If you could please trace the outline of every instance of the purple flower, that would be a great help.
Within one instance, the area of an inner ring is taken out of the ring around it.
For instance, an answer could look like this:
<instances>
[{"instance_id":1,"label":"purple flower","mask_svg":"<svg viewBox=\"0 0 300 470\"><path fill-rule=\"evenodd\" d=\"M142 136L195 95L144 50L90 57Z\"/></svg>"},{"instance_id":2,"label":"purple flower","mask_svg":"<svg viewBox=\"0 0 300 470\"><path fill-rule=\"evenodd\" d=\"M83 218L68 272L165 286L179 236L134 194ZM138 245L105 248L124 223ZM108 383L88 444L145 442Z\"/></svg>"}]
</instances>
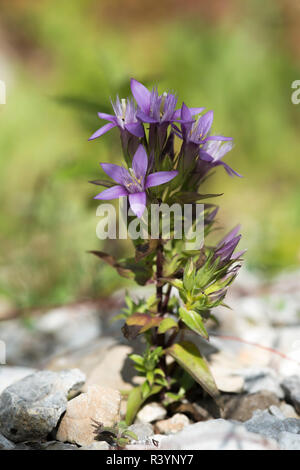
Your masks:
<instances>
[{"instance_id":1,"label":"purple flower","mask_svg":"<svg viewBox=\"0 0 300 470\"><path fill-rule=\"evenodd\" d=\"M208 140L227 141L233 140L232 138L219 135L213 136L210 135L210 132L213 121L213 111L209 111L195 121L192 119L193 115L190 109L183 102L180 115L181 119L181 136L184 141L195 144L199 146L205 144Z\"/></svg>"},{"instance_id":2,"label":"purple flower","mask_svg":"<svg viewBox=\"0 0 300 470\"><path fill-rule=\"evenodd\" d=\"M165 171L157 172L147 175L148 163L148 159L147 154L143 146L140 144L132 160L132 168L128 170L118 165L106 163L100 164L105 173L113 179L118 185L114 186L103 191L95 197L95 199L106 200L115 199L124 196L128 196L130 206L133 212L140 218L145 210L146 204L146 190L151 187L165 183L173 179L178 173L178 171Z\"/></svg>"},{"instance_id":3,"label":"purple flower","mask_svg":"<svg viewBox=\"0 0 300 470\"><path fill-rule=\"evenodd\" d=\"M233 142L231 141L223 143L222 141L207 141L199 151L199 156L200 160L197 162L200 167L202 161L207 163L207 169L209 169L220 165L223 166L226 171L230 176L234 176L243 177L234 170L227 164L221 160L233 147Z\"/></svg>"},{"instance_id":4,"label":"purple flower","mask_svg":"<svg viewBox=\"0 0 300 470\"><path fill-rule=\"evenodd\" d=\"M161 95L159 95L155 87L151 92L143 85L135 79L131 79L131 91L138 105L137 117L143 122L153 124L167 124L178 120L180 116L180 110L175 110L177 103L177 99L174 94L165 92ZM205 108L190 108L190 112L191 116L200 113Z\"/></svg>"},{"instance_id":5,"label":"purple flower","mask_svg":"<svg viewBox=\"0 0 300 470\"><path fill-rule=\"evenodd\" d=\"M112 102L112 105L115 115L108 114L99 112L98 115L100 119L104 119L110 122L96 131L88 140L93 140L101 136L113 128L117 126L122 131L127 131L135 136L140 138L144 136L144 130L142 125L140 121L138 121L136 114L136 109L133 100L128 98L126 99L121 99L117 96L115 103Z\"/></svg>"},{"instance_id":6,"label":"purple flower","mask_svg":"<svg viewBox=\"0 0 300 470\"><path fill-rule=\"evenodd\" d=\"M234 254L234 251L238 244L241 238L241 235L237 235L240 229L240 225L238 225L221 240L216 247L213 259L219 258L220 262L222 265L235 260L239 258L247 250L240 251Z\"/></svg>"}]
</instances>

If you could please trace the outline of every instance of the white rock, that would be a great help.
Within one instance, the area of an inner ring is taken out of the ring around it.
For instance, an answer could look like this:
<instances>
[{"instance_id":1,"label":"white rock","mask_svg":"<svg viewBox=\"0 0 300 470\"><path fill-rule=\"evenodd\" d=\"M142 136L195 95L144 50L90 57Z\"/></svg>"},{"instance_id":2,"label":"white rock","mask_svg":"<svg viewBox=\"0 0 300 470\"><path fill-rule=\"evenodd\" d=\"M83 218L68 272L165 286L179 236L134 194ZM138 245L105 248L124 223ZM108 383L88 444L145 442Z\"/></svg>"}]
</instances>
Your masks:
<instances>
[{"instance_id":1,"label":"white rock","mask_svg":"<svg viewBox=\"0 0 300 470\"><path fill-rule=\"evenodd\" d=\"M186 415L179 413L177 413L170 418L165 420L158 421L155 426L159 434L174 434L180 431L184 428L190 424L190 421Z\"/></svg>"},{"instance_id":2,"label":"white rock","mask_svg":"<svg viewBox=\"0 0 300 470\"><path fill-rule=\"evenodd\" d=\"M288 432L283 432L279 434L278 439L279 446L281 450L300 450L300 435Z\"/></svg>"},{"instance_id":3,"label":"white rock","mask_svg":"<svg viewBox=\"0 0 300 470\"><path fill-rule=\"evenodd\" d=\"M167 413L164 407L158 403L154 402L152 402L141 408L137 415L137 420L141 422L148 423L155 422L153 421L161 420L165 418Z\"/></svg>"},{"instance_id":4,"label":"white rock","mask_svg":"<svg viewBox=\"0 0 300 470\"><path fill-rule=\"evenodd\" d=\"M284 402L282 402L279 407L282 412L286 418L299 418L299 416L296 412L293 406Z\"/></svg>"}]
</instances>

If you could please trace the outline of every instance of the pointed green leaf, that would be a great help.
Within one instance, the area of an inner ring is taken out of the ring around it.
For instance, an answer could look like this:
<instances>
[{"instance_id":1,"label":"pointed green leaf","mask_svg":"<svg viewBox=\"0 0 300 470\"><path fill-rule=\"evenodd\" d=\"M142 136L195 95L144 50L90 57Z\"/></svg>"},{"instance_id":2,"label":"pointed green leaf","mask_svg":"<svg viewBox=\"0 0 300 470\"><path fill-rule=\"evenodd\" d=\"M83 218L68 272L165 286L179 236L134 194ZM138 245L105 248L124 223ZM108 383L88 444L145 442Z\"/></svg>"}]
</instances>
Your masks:
<instances>
[{"instance_id":1,"label":"pointed green leaf","mask_svg":"<svg viewBox=\"0 0 300 470\"><path fill-rule=\"evenodd\" d=\"M126 424L129 425L132 423L137 413L144 402L149 396L154 395L160 392L163 386L158 385L154 385L146 396L143 396L143 392L142 389L143 385L141 385L132 389L129 394L127 403L126 420Z\"/></svg>"},{"instance_id":2,"label":"pointed green leaf","mask_svg":"<svg viewBox=\"0 0 300 470\"><path fill-rule=\"evenodd\" d=\"M180 307L179 310L179 314L181 319L185 324L187 326L192 330L198 334L206 339L210 338L209 337L204 325L201 315L193 310L189 310L184 307Z\"/></svg>"},{"instance_id":3,"label":"pointed green leaf","mask_svg":"<svg viewBox=\"0 0 300 470\"><path fill-rule=\"evenodd\" d=\"M175 344L170 348L167 351L183 369L184 369L193 377L195 381L201 385L206 392L214 398L218 397L219 393L213 377L209 369L209 367L205 359L201 355L197 347L191 342L186 341L181 343Z\"/></svg>"},{"instance_id":4,"label":"pointed green leaf","mask_svg":"<svg viewBox=\"0 0 300 470\"><path fill-rule=\"evenodd\" d=\"M178 329L178 325L176 321L174 319L170 318L167 318L163 319L158 328L158 332L159 334L163 334L167 331L172 328L174 328Z\"/></svg>"}]
</instances>

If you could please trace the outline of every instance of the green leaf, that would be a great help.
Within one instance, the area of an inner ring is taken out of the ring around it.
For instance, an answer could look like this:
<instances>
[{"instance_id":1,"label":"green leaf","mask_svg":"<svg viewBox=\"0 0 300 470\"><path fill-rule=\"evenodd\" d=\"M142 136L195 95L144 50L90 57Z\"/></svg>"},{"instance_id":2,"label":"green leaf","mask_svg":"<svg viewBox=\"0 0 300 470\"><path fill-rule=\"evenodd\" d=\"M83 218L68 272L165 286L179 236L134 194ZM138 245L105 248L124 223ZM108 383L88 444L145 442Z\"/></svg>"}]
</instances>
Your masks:
<instances>
[{"instance_id":1,"label":"green leaf","mask_svg":"<svg viewBox=\"0 0 300 470\"><path fill-rule=\"evenodd\" d=\"M131 354L130 353L129 358L137 364L141 366L143 366L144 362L143 357L139 355L135 354Z\"/></svg>"},{"instance_id":2,"label":"green leaf","mask_svg":"<svg viewBox=\"0 0 300 470\"><path fill-rule=\"evenodd\" d=\"M109 188L114 186L115 184L116 183L105 180L92 180L94 181L89 181L89 183L96 185L97 185L103 186Z\"/></svg>"},{"instance_id":3,"label":"green leaf","mask_svg":"<svg viewBox=\"0 0 300 470\"><path fill-rule=\"evenodd\" d=\"M139 386L134 388L130 391L127 403L126 420L126 424L129 425L132 423L138 411L142 405L145 400L145 398L143 398L142 391L142 386Z\"/></svg>"},{"instance_id":4,"label":"green leaf","mask_svg":"<svg viewBox=\"0 0 300 470\"><path fill-rule=\"evenodd\" d=\"M132 271L126 267L122 266L114 257L108 254L101 251L93 250L88 252L92 254L93 254L101 259L108 264L116 269L119 274L120 275L126 278L131 278L134 276Z\"/></svg>"},{"instance_id":5,"label":"green leaf","mask_svg":"<svg viewBox=\"0 0 300 470\"><path fill-rule=\"evenodd\" d=\"M194 264L192 259L189 259L186 266L184 271L183 282L184 287L188 292L192 291L193 288L195 284L195 271Z\"/></svg>"},{"instance_id":6,"label":"green leaf","mask_svg":"<svg viewBox=\"0 0 300 470\"><path fill-rule=\"evenodd\" d=\"M193 377L195 381L201 385L206 392L214 398L216 398L220 395L216 385L213 377L209 369L209 367L205 359L201 355L197 347L191 342L186 341L181 343L175 344L167 350L167 353L171 355L179 365L189 373Z\"/></svg>"},{"instance_id":7,"label":"green leaf","mask_svg":"<svg viewBox=\"0 0 300 470\"><path fill-rule=\"evenodd\" d=\"M137 441L138 439L138 437L133 431L127 430L123 432L123 435Z\"/></svg>"},{"instance_id":8,"label":"green leaf","mask_svg":"<svg viewBox=\"0 0 300 470\"><path fill-rule=\"evenodd\" d=\"M204 325L203 322L201 315L193 310L189 310L184 307L180 307L179 310L179 314L181 319L185 324L187 326L192 330L198 334L206 339L210 338L209 337Z\"/></svg>"},{"instance_id":9,"label":"green leaf","mask_svg":"<svg viewBox=\"0 0 300 470\"><path fill-rule=\"evenodd\" d=\"M127 403L126 420L126 424L129 425L132 423L136 415L140 408L147 398L160 392L163 386L158 385L154 385L151 389L148 395L143 396L142 389L143 385L141 385L132 389L129 394Z\"/></svg>"},{"instance_id":10,"label":"green leaf","mask_svg":"<svg viewBox=\"0 0 300 470\"><path fill-rule=\"evenodd\" d=\"M178 200L185 203L192 203L197 201L206 199L211 198L218 197L223 195L223 193L211 194L200 194L196 192L181 192L176 195Z\"/></svg>"},{"instance_id":11,"label":"green leaf","mask_svg":"<svg viewBox=\"0 0 300 470\"><path fill-rule=\"evenodd\" d=\"M172 328L174 328L178 329L178 325L176 321L174 319L170 318L167 318L163 319L158 328L158 332L159 334L163 334L167 331Z\"/></svg>"},{"instance_id":12,"label":"green leaf","mask_svg":"<svg viewBox=\"0 0 300 470\"><path fill-rule=\"evenodd\" d=\"M154 317L144 313L136 313L132 315L126 320L127 325L130 326L140 326L139 334L143 333L152 328L157 326L161 323L162 319L159 317Z\"/></svg>"}]
</instances>

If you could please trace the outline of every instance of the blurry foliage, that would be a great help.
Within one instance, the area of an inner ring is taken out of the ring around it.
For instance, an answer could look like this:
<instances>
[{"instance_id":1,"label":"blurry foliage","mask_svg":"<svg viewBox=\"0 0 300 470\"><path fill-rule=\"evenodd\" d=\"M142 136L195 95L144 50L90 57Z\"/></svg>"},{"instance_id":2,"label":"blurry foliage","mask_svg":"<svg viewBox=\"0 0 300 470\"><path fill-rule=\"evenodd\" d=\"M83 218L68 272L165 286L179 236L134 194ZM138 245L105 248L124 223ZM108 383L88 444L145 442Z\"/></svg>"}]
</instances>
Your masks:
<instances>
[{"instance_id":1,"label":"blurry foliage","mask_svg":"<svg viewBox=\"0 0 300 470\"><path fill-rule=\"evenodd\" d=\"M244 245L248 247L247 263L251 268L263 270L268 274L299 263L300 215L300 192L298 177L300 107L290 104L291 82L300 76L299 67L286 45L287 29L279 2L244 1L243 9L232 6L221 14L213 1L209 22L198 7L191 11L194 2L188 2L191 13L183 15L179 1L170 17L157 7L156 21L143 17L140 25L138 14L121 22L128 0L118 3L119 15L115 23L108 1L79 0L75 2L46 0L42 2L3 2L0 29L2 48L0 60L1 74L7 85L7 104L0 109L1 227L0 290L21 307L27 307L61 303L75 299L105 295L121 285L115 272L85 252L90 249L110 249L110 242L100 242L96 237L96 215L95 188L86 182L101 177L98 161L120 161L119 149L112 131L105 139L90 143L86 140L100 125L96 110L108 112L111 107L106 96L127 95L128 77L133 76L149 85L159 80L162 88L177 90L189 106L193 103L215 110L217 118L213 129L234 137L237 145L227 161L245 176L244 182L223 177L220 169L213 183L206 181L210 192L224 192L222 224L229 227L241 221L243 225ZM127 244L121 241L118 245L121 254Z\"/></svg>"}]
</instances>

